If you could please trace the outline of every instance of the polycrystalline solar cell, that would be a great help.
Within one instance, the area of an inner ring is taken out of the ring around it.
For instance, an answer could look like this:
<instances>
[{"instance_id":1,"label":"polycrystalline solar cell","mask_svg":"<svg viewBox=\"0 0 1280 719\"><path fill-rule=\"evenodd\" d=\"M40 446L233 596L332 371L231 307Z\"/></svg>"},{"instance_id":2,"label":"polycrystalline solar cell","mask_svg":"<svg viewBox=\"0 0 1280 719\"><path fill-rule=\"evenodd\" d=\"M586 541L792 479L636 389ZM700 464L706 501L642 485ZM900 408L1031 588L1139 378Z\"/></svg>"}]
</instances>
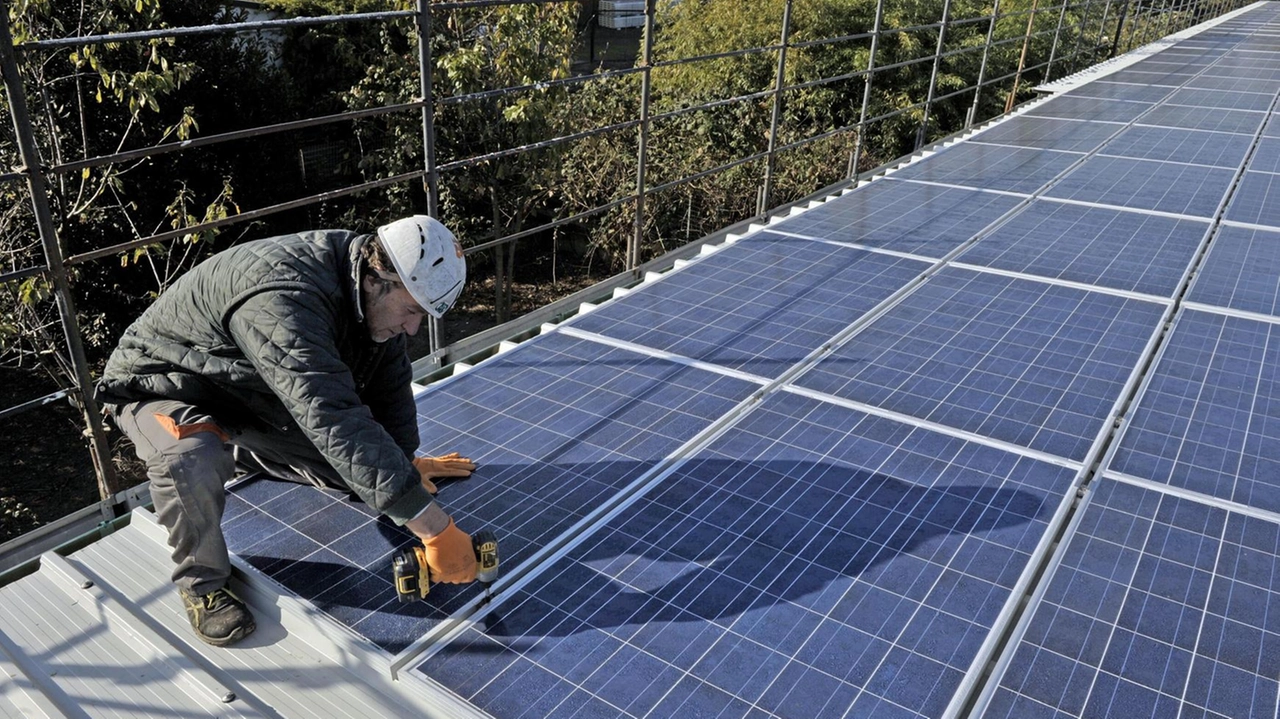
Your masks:
<instances>
[{"instance_id":1,"label":"polycrystalline solar cell","mask_svg":"<svg viewBox=\"0 0 1280 719\"><path fill-rule=\"evenodd\" d=\"M1024 116L1055 117L1088 120L1118 122L1128 122L1154 107L1151 103L1068 95L1059 95L1047 101L1036 105L1028 109Z\"/></svg>"},{"instance_id":2,"label":"polycrystalline solar cell","mask_svg":"<svg viewBox=\"0 0 1280 719\"><path fill-rule=\"evenodd\" d=\"M1226 110L1215 108L1200 108L1181 105L1161 105L1153 109L1139 120L1139 126L1153 126L1176 127L1222 132L1242 133L1253 135L1266 117L1264 113L1249 111Z\"/></svg>"},{"instance_id":3,"label":"polycrystalline solar cell","mask_svg":"<svg viewBox=\"0 0 1280 719\"><path fill-rule=\"evenodd\" d=\"M776 395L498 607L493 615L417 666L417 670L496 716L806 717L941 715L998 619L1075 479L1072 470L783 392Z\"/></svg>"},{"instance_id":4,"label":"polycrystalline solar cell","mask_svg":"<svg viewBox=\"0 0 1280 719\"><path fill-rule=\"evenodd\" d=\"M1274 138L1261 138L1257 145L1246 169L1259 172L1280 173L1280 139Z\"/></svg>"},{"instance_id":5,"label":"polycrystalline solar cell","mask_svg":"<svg viewBox=\"0 0 1280 719\"><path fill-rule=\"evenodd\" d=\"M735 406L759 386L688 366L553 334L529 342L419 396L418 405L422 454L435 455L457 450L479 465L469 480L440 482L440 502L466 532L488 527L499 535L504 567L515 567ZM481 591L476 585L432 587L430 601L398 604L391 580L390 553L418 540L356 503L349 508L365 511L364 522L350 522L344 499L310 488L265 481L231 492L224 526L231 549L336 620L390 653L400 651ZM308 532L307 525L331 534L329 514L338 516L347 531L338 538ZM286 512L285 524L271 517Z\"/></svg>"},{"instance_id":6,"label":"polycrystalline solar cell","mask_svg":"<svg viewBox=\"0 0 1280 719\"><path fill-rule=\"evenodd\" d=\"M1150 717L1201 716L1246 718L1275 716L1280 665L1280 629L1273 609L1280 604L1280 526L1271 522L1111 480L1101 480L1086 503L1078 530L1069 538L1060 566L1051 574L1044 598L1033 608L1029 623L982 716L989 718Z\"/></svg>"},{"instance_id":7,"label":"polycrystalline solar cell","mask_svg":"<svg viewBox=\"0 0 1280 719\"><path fill-rule=\"evenodd\" d=\"M1275 512L1280 510L1280 391L1276 390L1280 375L1280 333L1274 324L1198 311L1184 311L1179 317L1164 353L1139 401L1110 466L1110 470Z\"/></svg>"},{"instance_id":8,"label":"polycrystalline solar cell","mask_svg":"<svg viewBox=\"0 0 1280 719\"><path fill-rule=\"evenodd\" d=\"M800 361L884 299L908 284L929 267L928 263L779 235L771 235L738 242L669 276L573 320L573 327L771 378L775 378Z\"/></svg>"},{"instance_id":9,"label":"polycrystalline solar cell","mask_svg":"<svg viewBox=\"0 0 1280 719\"><path fill-rule=\"evenodd\" d=\"M1159 211L1208 218L1214 215L1235 174L1235 170L1124 158L1096 156L1086 160L1045 192L1045 196L1115 206Z\"/></svg>"},{"instance_id":10,"label":"polycrystalline solar cell","mask_svg":"<svg viewBox=\"0 0 1280 719\"><path fill-rule=\"evenodd\" d=\"M1035 200L959 256L957 261L1024 273L1166 297L1172 295L1208 228L1206 223L1114 210Z\"/></svg>"},{"instance_id":11,"label":"polycrystalline solar cell","mask_svg":"<svg viewBox=\"0 0 1280 719\"><path fill-rule=\"evenodd\" d=\"M1261 172L1245 172L1234 192L1224 215L1225 219L1239 222L1280 228L1280 175Z\"/></svg>"},{"instance_id":12,"label":"polycrystalline solar cell","mask_svg":"<svg viewBox=\"0 0 1280 719\"><path fill-rule=\"evenodd\" d=\"M1277 84L1271 79L1234 77L1226 77L1218 75L1201 75L1187 82L1185 87L1208 89L1223 91L1258 93L1275 93Z\"/></svg>"},{"instance_id":13,"label":"polycrystalline solar cell","mask_svg":"<svg viewBox=\"0 0 1280 719\"><path fill-rule=\"evenodd\" d=\"M1242 163L1253 141L1251 135L1180 129L1136 126L1122 132L1106 144L1098 153L1103 155L1206 165L1235 169Z\"/></svg>"},{"instance_id":14,"label":"polycrystalline solar cell","mask_svg":"<svg viewBox=\"0 0 1280 719\"><path fill-rule=\"evenodd\" d=\"M1269 138L1280 137L1280 118L1276 117L1278 113L1273 113L1269 115L1269 119L1263 130L1263 136Z\"/></svg>"},{"instance_id":15,"label":"polycrystalline solar cell","mask_svg":"<svg viewBox=\"0 0 1280 719\"><path fill-rule=\"evenodd\" d=\"M987 192L898 181L886 178L860 187L848 194L829 200L818 207L771 225L770 229L941 259L1022 202L1020 198Z\"/></svg>"},{"instance_id":16,"label":"polycrystalline solar cell","mask_svg":"<svg viewBox=\"0 0 1280 719\"><path fill-rule=\"evenodd\" d=\"M1219 228L1210 246L1210 250L1187 297L1191 301L1263 314L1280 316L1280 287L1277 282L1280 272L1280 233L1224 225Z\"/></svg>"},{"instance_id":17,"label":"polycrystalline solar cell","mask_svg":"<svg viewBox=\"0 0 1280 719\"><path fill-rule=\"evenodd\" d=\"M1018 278L950 268L943 270L795 381L796 385L1072 459L1082 460L1107 418L1162 315L1163 305Z\"/></svg>"},{"instance_id":18,"label":"polycrystalline solar cell","mask_svg":"<svg viewBox=\"0 0 1280 719\"><path fill-rule=\"evenodd\" d=\"M1175 89L1167 86L1149 86L1132 83L1121 83L1098 80L1086 84L1078 88L1072 89L1063 95L1073 97L1086 97L1137 101L1155 103L1163 100Z\"/></svg>"},{"instance_id":19,"label":"polycrystalline solar cell","mask_svg":"<svg viewBox=\"0 0 1280 719\"><path fill-rule=\"evenodd\" d=\"M1148 70L1142 68L1134 67L1107 75L1107 80L1116 83L1129 83L1142 85L1163 86L1170 88L1181 86L1189 79L1194 76L1194 73L1178 72L1160 72Z\"/></svg>"},{"instance_id":20,"label":"polycrystalline solar cell","mask_svg":"<svg viewBox=\"0 0 1280 719\"><path fill-rule=\"evenodd\" d=\"M1166 100L1166 104L1187 105L1198 107L1209 107L1227 109L1266 111L1270 109L1274 94L1221 91L1202 89L1184 89L1176 91Z\"/></svg>"},{"instance_id":21,"label":"polycrystalline solar cell","mask_svg":"<svg viewBox=\"0 0 1280 719\"><path fill-rule=\"evenodd\" d=\"M1123 129L1123 124L1038 117L1014 117L999 123L971 138L970 142L1044 148L1066 151L1088 152L1098 147L1111 136Z\"/></svg>"},{"instance_id":22,"label":"polycrystalline solar cell","mask_svg":"<svg viewBox=\"0 0 1280 719\"><path fill-rule=\"evenodd\" d=\"M1280 81L1280 69L1237 67L1210 67L1204 72L1207 76L1232 78L1236 77L1263 80L1273 82Z\"/></svg>"},{"instance_id":23,"label":"polycrystalline solar cell","mask_svg":"<svg viewBox=\"0 0 1280 719\"><path fill-rule=\"evenodd\" d=\"M897 179L911 179L957 185L979 189L991 189L1030 194L1038 190L1072 164L1080 159L1082 155L1041 149L1005 147L963 142L945 149L936 154L911 164L894 174Z\"/></svg>"}]
</instances>

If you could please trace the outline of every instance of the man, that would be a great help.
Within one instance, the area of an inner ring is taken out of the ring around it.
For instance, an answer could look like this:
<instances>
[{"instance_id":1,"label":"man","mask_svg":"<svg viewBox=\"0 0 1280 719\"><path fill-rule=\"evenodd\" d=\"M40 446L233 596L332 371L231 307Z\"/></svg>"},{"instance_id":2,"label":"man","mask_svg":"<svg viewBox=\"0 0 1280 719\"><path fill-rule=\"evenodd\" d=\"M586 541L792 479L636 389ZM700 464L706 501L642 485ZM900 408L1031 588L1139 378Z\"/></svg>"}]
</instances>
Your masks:
<instances>
[{"instance_id":1,"label":"man","mask_svg":"<svg viewBox=\"0 0 1280 719\"><path fill-rule=\"evenodd\" d=\"M212 256L175 282L124 333L97 386L98 396L145 463L158 520L167 528L176 566L172 576L198 637L219 647L245 638L256 627L247 606L226 587L231 567L220 523L225 504L224 485L238 470L263 471L279 478L348 490L423 540L432 578L449 584L473 581L476 565L470 539L432 499L432 477L468 477L475 464L455 453L436 458L413 458L419 443L405 335L414 335L426 315L441 317L456 300L466 282L464 253L450 231L431 217L413 216L379 228L375 236L341 231L317 231L249 242Z\"/></svg>"}]
</instances>

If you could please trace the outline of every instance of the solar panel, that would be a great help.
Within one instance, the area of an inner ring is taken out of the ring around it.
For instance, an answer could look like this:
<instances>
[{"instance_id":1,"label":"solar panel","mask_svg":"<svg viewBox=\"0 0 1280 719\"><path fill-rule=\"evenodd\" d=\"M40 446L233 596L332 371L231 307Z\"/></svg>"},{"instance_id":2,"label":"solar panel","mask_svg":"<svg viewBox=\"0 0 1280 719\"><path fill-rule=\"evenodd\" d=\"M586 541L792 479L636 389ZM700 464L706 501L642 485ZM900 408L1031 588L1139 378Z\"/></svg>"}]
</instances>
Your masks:
<instances>
[{"instance_id":1,"label":"solar panel","mask_svg":"<svg viewBox=\"0 0 1280 719\"><path fill-rule=\"evenodd\" d=\"M1160 304L1001 275L950 268L944 269L794 382L799 386L1072 459L1083 459L1138 361L1165 307Z\"/></svg>"},{"instance_id":2,"label":"solar panel","mask_svg":"<svg viewBox=\"0 0 1280 719\"><path fill-rule=\"evenodd\" d=\"M1182 86L1193 74L1184 72L1157 72L1138 67L1134 67L1107 75L1108 81L1120 83L1130 83L1144 85L1172 87Z\"/></svg>"},{"instance_id":3,"label":"solar panel","mask_svg":"<svg viewBox=\"0 0 1280 719\"><path fill-rule=\"evenodd\" d=\"M1174 92L1165 102L1169 104L1242 110L1268 111L1271 106L1274 94L1232 92L1201 89L1183 89Z\"/></svg>"},{"instance_id":4,"label":"solar panel","mask_svg":"<svg viewBox=\"0 0 1280 719\"><path fill-rule=\"evenodd\" d=\"M1025 116L1055 117L1106 122L1129 122L1153 107L1152 103L1131 101L1124 99L1107 99L1069 95L1058 95L1045 102L1037 104L1026 111Z\"/></svg>"},{"instance_id":5,"label":"solar panel","mask_svg":"<svg viewBox=\"0 0 1280 719\"><path fill-rule=\"evenodd\" d=\"M774 230L934 258L941 258L974 236L1022 202L1021 198L987 192L902 182L887 178L863 186L848 194L830 200L815 208L770 226Z\"/></svg>"},{"instance_id":6,"label":"solar panel","mask_svg":"<svg viewBox=\"0 0 1280 719\"><path fill-rule=\"evenodd\" d=\"M1243 133L1252 135L1267 116L1263 113L1248 111L1226 110L1215 108L1200 108L1181 105L1159 105L1142 117L1139 124L1143 126L1153 126L1176 127L1223 132Z\"/></svg>"},{"instance_id":7,"label":"solar panel","mask_svg":"<svg viewBox=\"0 0 1280 719\"><path fill-rule=\"evenodd\" d=\"M1244 223L1270 226L1280 228L1280 204L1276 203L1280 195L1280 175L1260 172L1245 172L1231 199L1224 216L1226 220Z\"/></svg>"},{"instance_id":8,"label":"solar panel","mask_svg":"<svg viewBox=\"0 0 1280 719\"><path fill-rule=\"evenodd\" d=\"M1262 138L1258 143L1246 169L1257 172L1280 173L1280 139Z\"/></svg>"},{"instance_id":9,"label":"solar panel","mask_svg":"<svg viewBox=\"0 0 1280 719\"><path fill-rule=\"evenodd\" d=\"M1208 223L1108 209L1036 200L955 259L959 262L975 264L1011 271L1167 297L1171 297L1208 228Z\"/></svg>"},{"instance_id":10,"label":"solar panel","mask_svg":"<svg viewBox=\"0 0 1280 719\"><path fill-rule=\"evenodd\" d=\"M928 263L785 236L769 235L766 240L742 240L661 281L655 282L573 321L575 328L772 378L796 364L869 310L920 275L928 267Z\"/></svg>"},{"instance_id":11,"label":"solar panel","mask_svg":"<svg viewBox=\"0 0 1280 719\"><path fill-rule=\"evenodd\" d=\"M1104 80L1098 80L1068 91L1065 95L1075 97L1086 97L1127 100L1131 101L1156 103L1163 101L1174 89L1166 86L1145 86L1140 84L1111 82Z\"/></svg>"},{"instance_id":12,"label":"solar panel","mask_svg":"<svg viewBox=\"0 0 1280 719\"><path fill-rule=\"evenodd\" d=\"M1253 141L1252 135L1180 129L1135 126L1120 133L1100 150L1100 154L1106 155L1204 165L1234 169L1240 167Z\"/></svg>"},{"instance_id":13,"label":"solar panel","mask_svg":"<svg viewBox=\"0 0 1280 719\"><path fill-rule=\"evenodd\" d=\"M1280 511L1280 454L1276 450L1277 433L1280 368L1277 325L1270 323L1192 310L1181 313L1161 358L1143 391L1109 468L1117 472L1270 511Z\"/></svg>"},{"instance_id":14,"label":"solar panel","mask_svg":"<svg viewBox=\"0 0 1280 719\"><path fill-rule=\"evenodd\" d=\"M500 537L504 566L514 568L745 399L759 385L673 362L554 334L526 344L482 366L483 370L440 383L418 398L419 426L427 455L457 450L480 465L469 481L441 483L440 501L465 531L492 528ZM231 551L389 653L400 651L480 592L478 585L433 587L430 602L398 604L391 582L390 553L417 541L410 534L338 494L280 482L258 481L232 489L223 526ZM347 530L334 539L332 526Z\"/></svg>"},{"instance_id":15,"label":"solar panel","mask_svg":"<svg viewBox=\"0 0 1280 719\"><path fill-rule=\"evenodd\" d=\"M893 175L898 179L910 179L956 185L980 189L991 189L1030 194L1038 190L1083 156L1078 154L1039 149L1003 147L973 143L962 143L947 148L928 158L929 162L918 162L907 166Z\"/></svg>"},{"instance_id":16,"label":"solar panel","mask_svg":"<svg viewBox=\"0 0 1280 719\"><path fill-rule=\"evenodd\" d=\"M1280 602L1280 524L1119 482L1103 480L1094 490L1049 582L988 703L979 705L977 713L990 718L1138 716L1272 717L1277 713L1277 678L1280 674L1280 636L1270 610Z\"/></svg>"},{"instance_id":17,"label":"solar panel","mask_svg":"<svg viewBox=\"0 0 1280 719\"><path fill-rule=\"evenodd\" d=\"M1269 78L1226 77L1218 75L1203 75L1190 80L1185 84L1189 88L1199 88L1226 91L1257 93L1267 94L1275 92L1275 82Z\"/></svg>"},{"instance_id":18,"label":"solar panel","mask_svg":"<svg viewBox=\"0 0 1280 719\"><path fill-rule=\"evenodd\" d=\"M1087 159L1045 192L1045 196L1115 206L1158 211L1207 218L1214 215L1235 174L1233 169L1218 168L1123 158L1095 156Z\"/></svg>"},{"instance_id":19,"label":"solar panel","mask_svg":"<svg viewBox=\"0 0 1280 719\"><path fill-rule=\"evenodd\" d=\"M991 144L1027 147L1052 148L1057 150L1087 152L1097 148L1110 137L1124 128L1120 123L1111 124L1101 122L1035 117L1017 117L998 124L974 136L970 141Z\"/></svg>"},{"instance_id":20,"label":"solar panel","mask_svg":"<svg viewBox=\"0 0 1280 719\"><path fill-rule=\"evenodd\" d=\"M1225 226L1218 229L1207 256L1187 297L1190 301L1251 312L1280 316L1280 286L1276 283L1280 273L1280 234L1263 230Z\"/></svg>"},{"instance_id":21,"label":"solar panel","mask_svg":"<svg viewBox=\"0 0 1280 719\"><path fill-rule=\"evenodd\" d=\"M416 668L495 716L781 717L940 715L982 651L988 631L997 624L1062 503L1077 471L781 392L536 577L476 625Z\"/></svg>"}]
</instances>

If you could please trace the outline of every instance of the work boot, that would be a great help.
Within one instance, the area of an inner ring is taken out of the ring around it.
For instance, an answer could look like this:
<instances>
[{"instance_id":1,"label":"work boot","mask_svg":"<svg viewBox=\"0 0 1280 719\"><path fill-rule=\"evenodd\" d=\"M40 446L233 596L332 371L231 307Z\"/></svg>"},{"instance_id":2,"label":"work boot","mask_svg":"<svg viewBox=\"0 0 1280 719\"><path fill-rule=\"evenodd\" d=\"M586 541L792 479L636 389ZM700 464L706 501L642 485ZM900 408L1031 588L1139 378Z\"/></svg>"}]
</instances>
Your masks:
<instances>
[{"instance_id":1,"label":"work boot","mask_svg":"<svg viewBox=\"0 0 1280 719\"><path fill-rule=\"evenodd\" d=\"M180 593L187 615L198 637L207 643L217 646L225 646L236 642L252 633L257 626L246 604L225 587L203 595L197 595L180 589Z\"/></svg>"}]
</instances>

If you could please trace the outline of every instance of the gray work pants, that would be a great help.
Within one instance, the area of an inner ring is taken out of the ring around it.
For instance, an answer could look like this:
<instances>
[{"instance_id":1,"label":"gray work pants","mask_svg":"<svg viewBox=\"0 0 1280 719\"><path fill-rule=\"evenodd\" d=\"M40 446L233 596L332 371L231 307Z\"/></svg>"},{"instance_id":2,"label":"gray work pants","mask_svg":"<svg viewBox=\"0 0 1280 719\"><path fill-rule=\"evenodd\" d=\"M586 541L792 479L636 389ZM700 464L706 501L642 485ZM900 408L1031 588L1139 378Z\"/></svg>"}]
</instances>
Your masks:
<instances>
[{"instance_id":1,"label":"gray work pants","mask_svg":"<svg viewBox=\"0 0 1280 719\"><path fill-rule=\"evenodd\" d=\"M220 525L225 506L225 486L238 472L264 472L280 479L346 490L346 485L297 427L277 432L229 431L221 427L211 415L192 405L174 400L150 400L113 407L111 413L116 425L131 439L141 460L146 464L152 498L159 522L167 528L175 567L171 578L180 589L201 595L225 586L231 572L228 550Z\"/></svg>"}]
</instances>

